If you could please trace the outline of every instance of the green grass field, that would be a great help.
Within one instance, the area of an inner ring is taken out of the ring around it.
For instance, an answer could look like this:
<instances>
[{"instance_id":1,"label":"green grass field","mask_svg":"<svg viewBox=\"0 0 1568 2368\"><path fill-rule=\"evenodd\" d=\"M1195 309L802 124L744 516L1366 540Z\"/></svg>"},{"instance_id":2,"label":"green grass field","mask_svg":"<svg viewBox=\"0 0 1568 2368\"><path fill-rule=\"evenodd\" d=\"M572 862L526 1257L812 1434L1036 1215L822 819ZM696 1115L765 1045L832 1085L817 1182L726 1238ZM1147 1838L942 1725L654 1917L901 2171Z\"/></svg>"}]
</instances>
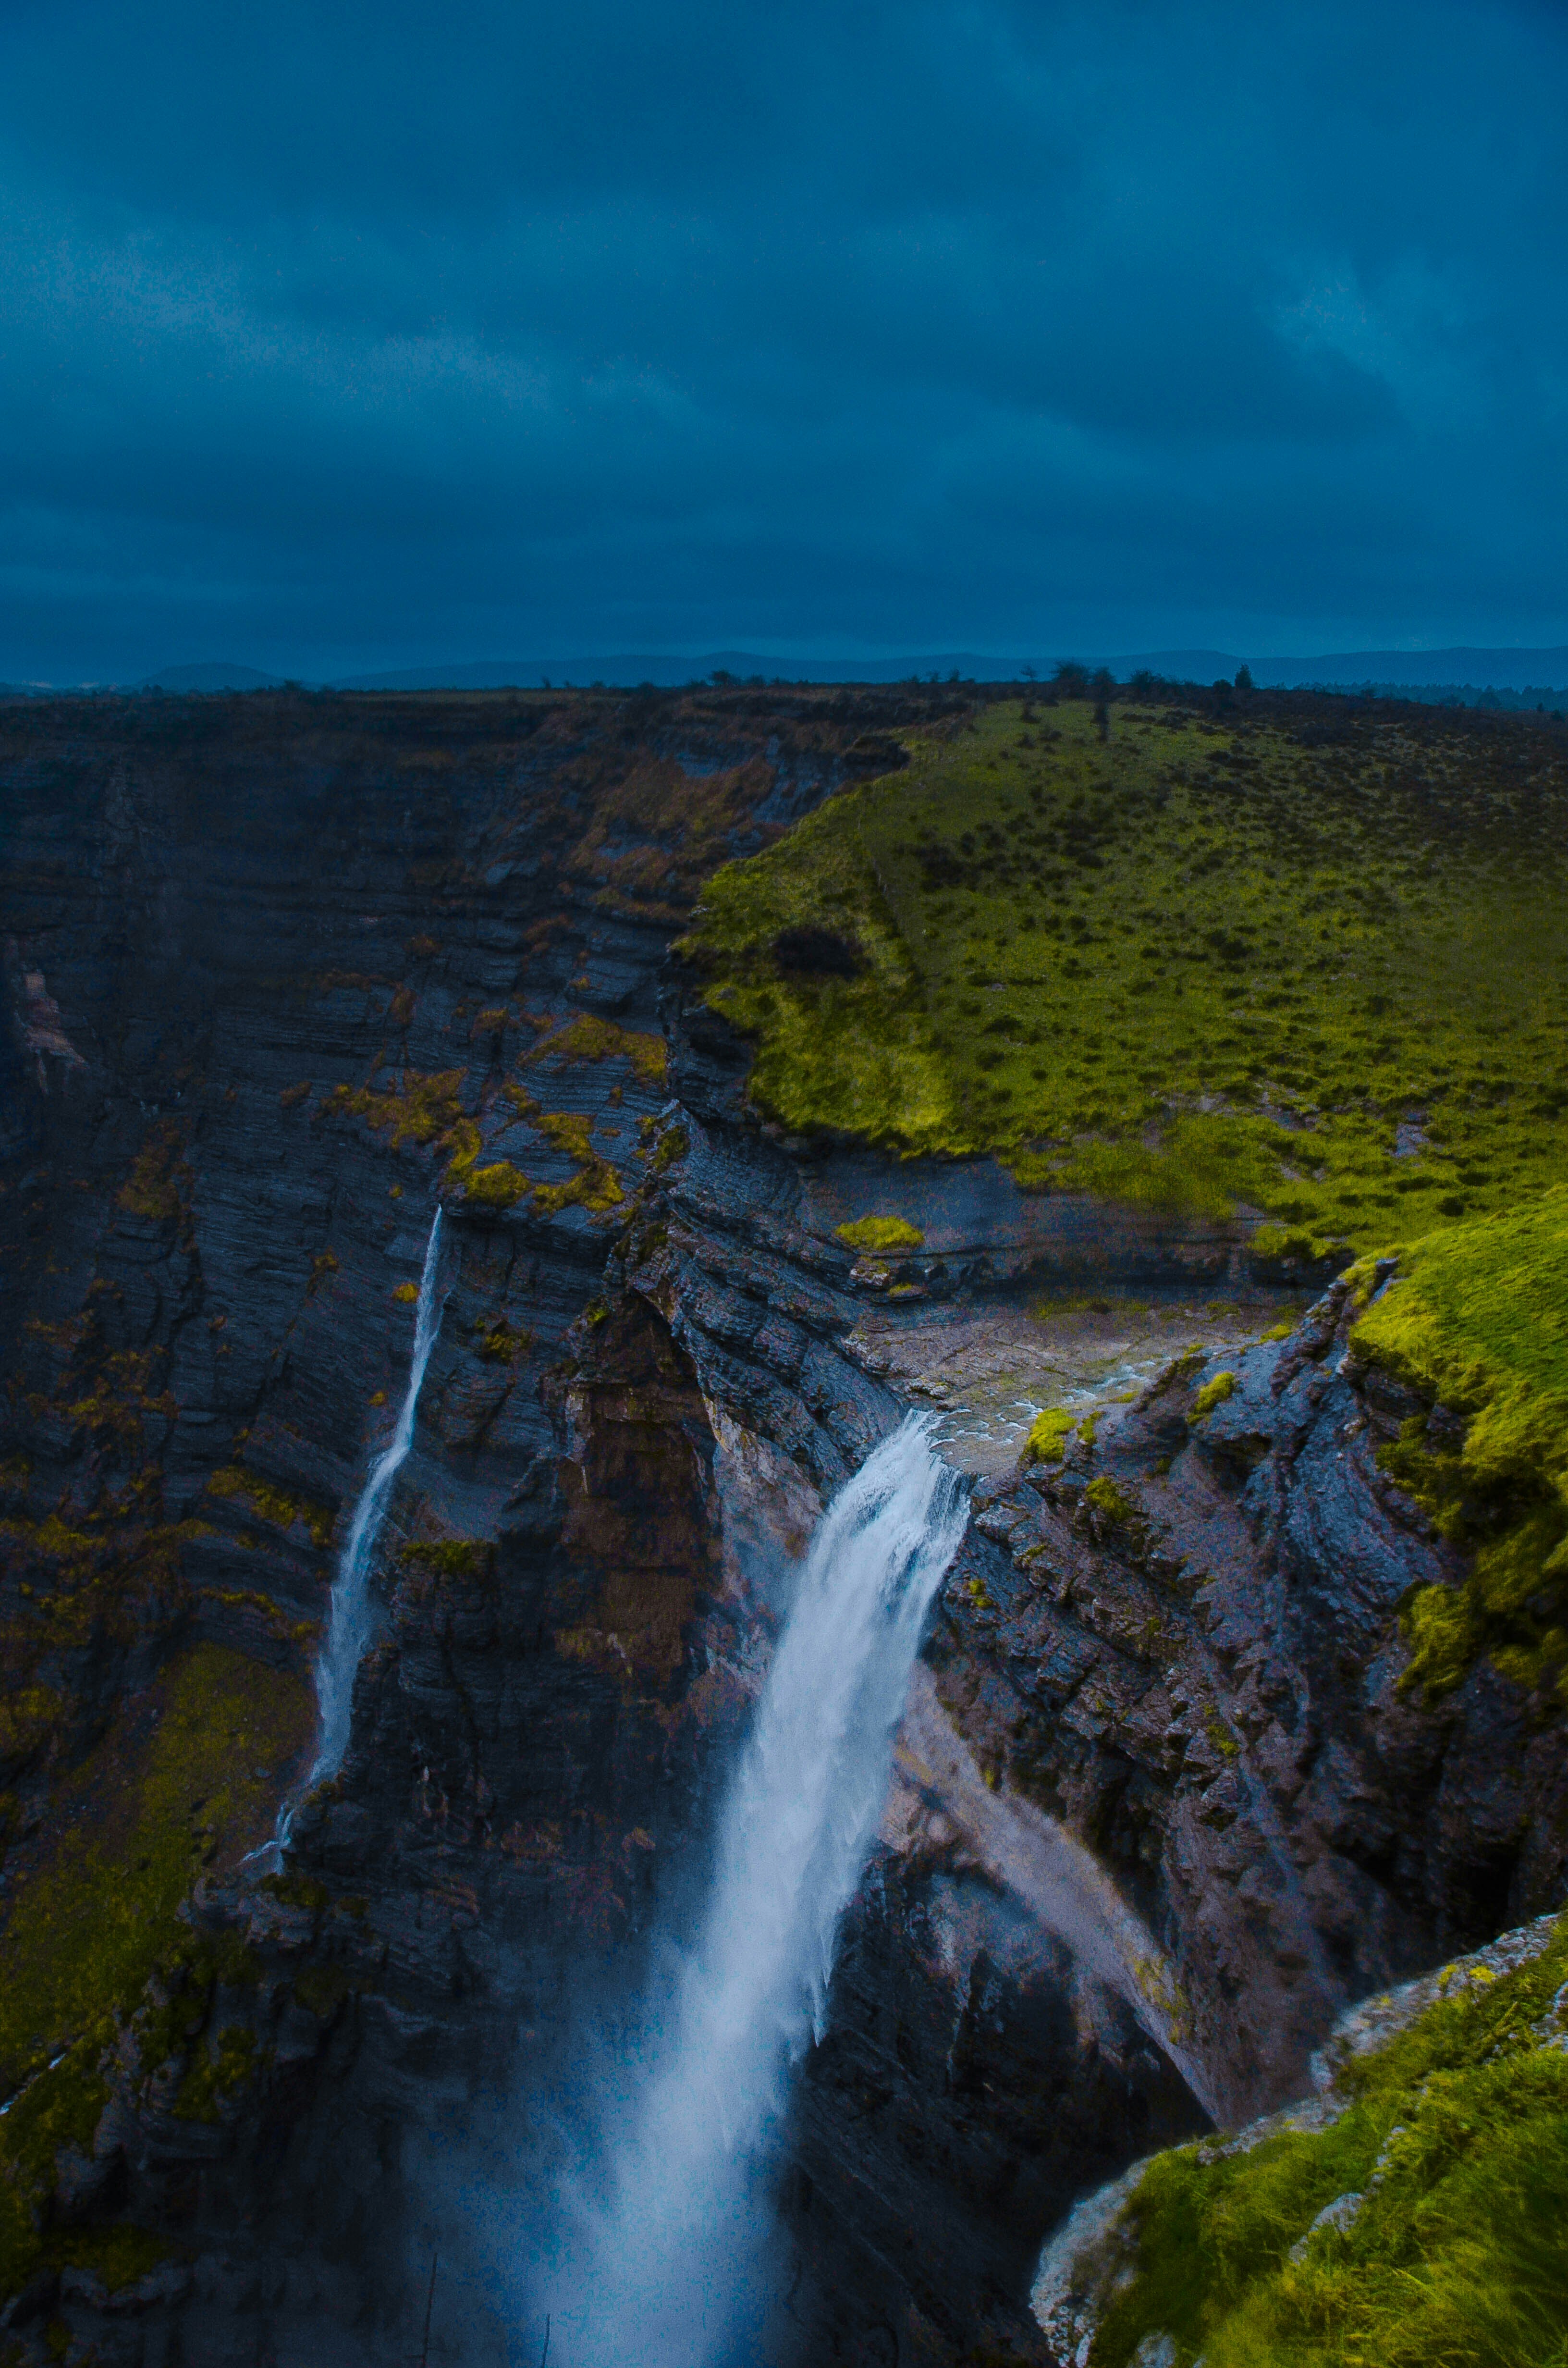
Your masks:
<instances>
[{"instance_id":1,"label":"green grass field","mask_svg":"<svg viewBox=\"0 0 1568 2368\"><path fill-rule=\"evenodd\" d=\"M838 1129L901 1152L999 1153L1032 1188L1072 1188L1221 1216L1239 1200L1304 1233L1369 1250L1463 1215L1505 1209L1568 1173L1568 905L1563 894L1568 794L1561 742L1521 725L1483 734L1437 712L1358 723L1353 714L1294 735L1279 726L1119 704L1103 744L1081 703L993 706L949 740L915 743L910 768L831 800L769 851L714 875L684 947L713 1007L756 1041L754 1099L791 1130ZM1413 1156L1395 1157L1397 1129L1408 1118Z\"/></svg>"}]
</instances>

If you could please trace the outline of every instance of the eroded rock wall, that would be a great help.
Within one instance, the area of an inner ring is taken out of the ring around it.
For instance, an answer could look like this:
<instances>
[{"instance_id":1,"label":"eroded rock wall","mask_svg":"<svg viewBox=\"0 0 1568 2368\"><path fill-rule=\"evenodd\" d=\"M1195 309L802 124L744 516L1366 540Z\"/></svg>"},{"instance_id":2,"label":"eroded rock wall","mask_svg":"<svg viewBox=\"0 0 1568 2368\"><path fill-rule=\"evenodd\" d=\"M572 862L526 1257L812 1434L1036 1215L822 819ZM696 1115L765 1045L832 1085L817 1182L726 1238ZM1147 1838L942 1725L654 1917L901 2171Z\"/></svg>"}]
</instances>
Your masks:
<instances>
[{"instance_id":1,"label":"eroded rock wall","mask_svg":"<svg viewBox=\"0 0 1568 2368\"><path fill-rule=\"evenodd\" d=\"M639 1928L660 1851L691 1827L706 1754L728 1736L750 1679L724 1673L747 1621L714 1613L722 1594L708 1417L688 1365L648 1305L603 1306L605 1254L655 1146L668 1090L653 1003L664 949L712 863L762 844L841 780L898 762L896 699L707 699L26 703L0 714L8 820L0 1292L11 1357L1 1455L9 1898L49 1866L61 1781L201 1637L291 1670L302 1696L348 1511L405 1386L415 1285L436 1199L446 1194L441 1328L380 1555L384 1636L361 1670L351 1753L331 1794L301 1811L284 1896L258 1892L233 1838L198 1910L198 1974L175 1973L123 2042L90 2173L68 2159L38 2210L48 2232L107 2212L164 2232L190 2273L111 2311L85 2270L23 2312L38 2343L56 2306L108 2356L149 2357L185 2312L202 2358L262 2359L322 2319L326 2358L400 2299L405 2136L510 2064L519 2029L554 2044L573 2003L572 1964L593 1966ZM297 1723L286 1756L259 1745L278 1791L299 1777Z\"/></svg>"},{"instance_id":2,"label":"eroded rock wall","mask_svg":"<svg viewBox=\"0 0 1568 2368\"><path fill-rule=\"evenodd\" d=\"M1021 1195L994 1168L892 1164L760 1128L744 1105L746 1051L669 974L667 1076L653 1014L664 949L708 862L746 847L853 768L886 766L885 706L786 716L722 700L606 722L570 704L415 702L348 743L330 700L268 737L194 720L149 752L65 712L11 779L31 800L7 884L14 1022L5 1054L5 1312L18 1346L6 1440L6 1671L45 1708L10 1734L18 1873L46 1847L51 1783L159 1664L203 1634L306 1674L347 1511L402 1391L418 1267L437 1194L449 1193L443 1323L380 1558L385 1630L359 1673L351 1748L336 1783L301 1808L282 1888L220 1864L193 1911L211 1968L129 2023L94 2149L64 2162L51 2211L130 2218L167 2237L170 2265L122 2304L81 2271L28 2305L17 2339L39 2346L51 2312L104 2359L250 2362L406 2356L428 2250L451 2226L421 2180L433 2147L496 2157L498 2095L521 2113L678 1894L785 1598L781 1573L825 1497L915 1401L941 1327L963 1338L966 1389L1005 1330L1014 1355L1037 1293L1075 1286L1164 1296L1203 1342L1055 1466L1019 1472L994 1434L926 1656L940 1715L998 1802L1092 1856L1150 1943L1151 2014L1133 1946L1103 1963L1009 1874L941 1774L905 1766L843 1947L826 2027L802 2074L780 2196L798 2265L790 2305L805 2357L881 2363L1042 2357L1026 2296L1039 2240L1076 2195L1206 2117L1256 2114L1291 2092L1341 2005L1548 1903L1562 1882L1558 1755L1494 1672L1432 1706L1402 1691L1401 1598L1455 1565L1375 1459L1410 1409L1349 1357L1343 1293L1276 1342L1245 1232ZM925 1243L886 1260L856 1255L838 1224L914 1208ZM496 2333L443 2299L431 2355L480 2359ZM1197 1420L1199 1385L1223 1368L1233 1393ZM210 2116L180 2108L205 2064Z\"/></svg>"}]
</instances>

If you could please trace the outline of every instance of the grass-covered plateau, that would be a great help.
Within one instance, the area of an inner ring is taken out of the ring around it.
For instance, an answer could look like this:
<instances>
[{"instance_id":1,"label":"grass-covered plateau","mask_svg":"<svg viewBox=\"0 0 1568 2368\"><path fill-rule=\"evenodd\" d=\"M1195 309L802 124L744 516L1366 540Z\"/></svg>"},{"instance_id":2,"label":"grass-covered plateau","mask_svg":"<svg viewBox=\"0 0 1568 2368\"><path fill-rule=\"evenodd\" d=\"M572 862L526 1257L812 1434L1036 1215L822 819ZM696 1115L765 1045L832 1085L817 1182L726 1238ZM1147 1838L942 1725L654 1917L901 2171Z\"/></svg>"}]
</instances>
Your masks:
<instances>
[{"instance_id":1,"label":"grass-covered plateau","mask_svg":"<svg viewBox=\"0 0 1568 2368\"><path fill-rule=\"evenodd\" d=\"M1459 1217L1508 1209L1568 1173L1568 746L1553 727L1409 711L1361 718L1336 700L1312 723L1118 704L1102 740L1086 702L992 706L949 737L913 741L909 768L833 798L767 851L713 875L684 946L709 1003L756 1043L751 1090L760 1110L793 1131L839 1130L901 1153L998 1154L1028 1188L1077 1190L1221 1218L1240 1201L1272 1218L1264 1249L1315 1239L1369 1251Z\"/></svg>"}]
</instances>

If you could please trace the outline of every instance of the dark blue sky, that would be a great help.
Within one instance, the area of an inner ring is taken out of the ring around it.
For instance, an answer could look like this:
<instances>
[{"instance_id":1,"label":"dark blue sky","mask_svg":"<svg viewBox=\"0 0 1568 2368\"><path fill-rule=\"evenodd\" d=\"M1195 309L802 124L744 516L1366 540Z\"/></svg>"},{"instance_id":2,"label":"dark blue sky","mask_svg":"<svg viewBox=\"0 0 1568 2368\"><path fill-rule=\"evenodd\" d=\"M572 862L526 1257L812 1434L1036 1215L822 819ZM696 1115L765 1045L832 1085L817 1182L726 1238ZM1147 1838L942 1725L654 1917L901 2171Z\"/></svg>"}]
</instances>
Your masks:
<instances>
[{"instance_id":1,"label":"dark blue sky","mask_svg":"<svg viewBox=\"0 0 1568 2368\"><path fill-rule=\"evenodd\" d=\"M344 0L0 0L0 679L119 677L210 656L305 674L497 655L730 646L805 654L972 649L1021 656L1208 643L1250 654L1367 645L1568 641L1568 10L1528 5L1166 5L993 0L676 0L344 5Z\"/></svg>"}]
</instances>

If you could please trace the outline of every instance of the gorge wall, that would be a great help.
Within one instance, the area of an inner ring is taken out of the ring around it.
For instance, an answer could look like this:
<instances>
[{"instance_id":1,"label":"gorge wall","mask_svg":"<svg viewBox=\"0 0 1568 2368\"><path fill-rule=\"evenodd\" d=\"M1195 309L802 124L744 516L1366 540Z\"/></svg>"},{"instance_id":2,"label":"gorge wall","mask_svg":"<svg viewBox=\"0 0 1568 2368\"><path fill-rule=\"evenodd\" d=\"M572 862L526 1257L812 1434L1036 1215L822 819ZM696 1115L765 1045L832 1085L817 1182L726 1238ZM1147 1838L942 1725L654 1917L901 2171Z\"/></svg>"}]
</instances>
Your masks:
<instances>
[{"instance_id":1,"label":"gorge wall","mask_svg":"<svg viewBox=\"0 0 1568 2368\"><path fill-rule=\"evenodd\" d=\"M1349 1352L1347 1289L1248 1253L1249 1221L1181 1221L1067 1193L1027 1196L992 1162L901 1162L762 1124L744 1099L748 1053L665 953L712 865L761 846L844 781L894 767L900 729L961 723L956 692L771 692L606 699L262 699L8 707L4 1187L6 1941L24 1981L4 2021L6 2333L17 2360L279 2363L409 2358L439 2250L431 2359L533 2357L548 2296L527 2275L528 2230L560 2163L551 2110L698 1869L715 1785L765 1668L787 1570L826 1497L914 1403L975 1479L973 1521L944 1590L881 1841L843 1940L825 2032L803 2068L779 2190L802 2357L879 2364L1050 2358L1027 2303L1039 2243L1075 2197L1166 2140L1282 2103L1343 2005L1555 1902L1564 1880L1561 1754L1489 1663L1436 1704L1402 1687L1401 1601L1456 1559L1375 1459L1415 1402ZM361 1668L342 1771L299 1807L280 1878L251 1859L311 1754L309 1668L347 1513L402 1395L421 1254L442 1201L445 1313L379 1558L384 1626ZM1096 1418L1056 1463L1018 1464L1026 1413L1067 1378ZM859 1254L838 1228L896 1212L920 1246ZM107 1937L93 1886L112 1875L123 1905Z\"/></svg>"}]
</instances>

